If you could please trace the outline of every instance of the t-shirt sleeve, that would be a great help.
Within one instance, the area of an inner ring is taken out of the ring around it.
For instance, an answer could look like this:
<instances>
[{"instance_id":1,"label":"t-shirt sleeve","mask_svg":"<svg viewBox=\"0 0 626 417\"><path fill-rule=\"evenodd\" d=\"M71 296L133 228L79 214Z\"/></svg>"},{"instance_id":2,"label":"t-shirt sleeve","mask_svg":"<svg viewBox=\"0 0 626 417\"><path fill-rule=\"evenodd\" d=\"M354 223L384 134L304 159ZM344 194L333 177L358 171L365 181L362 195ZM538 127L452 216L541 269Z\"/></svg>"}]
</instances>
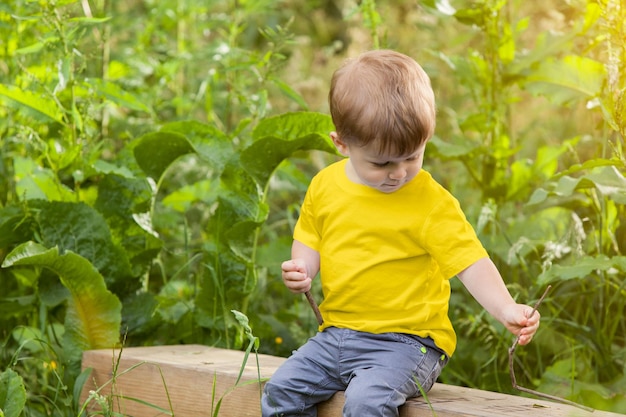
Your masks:
<instances>
[{"instance_id":1,"label":"t-shirt sleeve","mask_svg":"<svg viewBox=\"0 0 626 417\"><path fill-rule=\"evenodd\" d=\"M320 225L316 221L313 202L313 195L315 191L315 178L306 193L303 203L300 210L300 214L294 230L294 239L319 252L321 237Z\"/></svg>"},{"instance_id":2,"label":"t-shirt sleeve","mask_svg":"<svg viewBox=\"0 0 626 417\"><path fill-rule=\"evenodd\" d=\"M438 264L444 277L451 278L477 261L489 256L476 234L473 228L464 215L457 200L450 195L450 199L445 199L436 206L430 214L423 230L422 239L428 251Z\"/></svg>"}]
</instances>

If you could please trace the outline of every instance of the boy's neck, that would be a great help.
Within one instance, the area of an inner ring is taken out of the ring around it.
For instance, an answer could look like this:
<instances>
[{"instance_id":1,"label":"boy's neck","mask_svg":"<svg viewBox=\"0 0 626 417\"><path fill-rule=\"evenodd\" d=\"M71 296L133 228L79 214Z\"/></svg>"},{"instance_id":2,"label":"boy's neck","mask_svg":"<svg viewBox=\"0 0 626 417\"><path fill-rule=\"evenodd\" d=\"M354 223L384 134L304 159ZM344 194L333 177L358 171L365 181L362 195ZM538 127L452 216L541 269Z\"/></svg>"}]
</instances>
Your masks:
<instances>
[{"instance_id":1,"label":"boy's neck","mask_svg":"<svg viewBox=\"0 0 626 417\"><path fill-rule=\"evenodd\" d=\"M351 182L362 185L362 183L355 171L350 159L348 158L345 168L345 172L347 177Z\"/></svg>"}]
</instances>

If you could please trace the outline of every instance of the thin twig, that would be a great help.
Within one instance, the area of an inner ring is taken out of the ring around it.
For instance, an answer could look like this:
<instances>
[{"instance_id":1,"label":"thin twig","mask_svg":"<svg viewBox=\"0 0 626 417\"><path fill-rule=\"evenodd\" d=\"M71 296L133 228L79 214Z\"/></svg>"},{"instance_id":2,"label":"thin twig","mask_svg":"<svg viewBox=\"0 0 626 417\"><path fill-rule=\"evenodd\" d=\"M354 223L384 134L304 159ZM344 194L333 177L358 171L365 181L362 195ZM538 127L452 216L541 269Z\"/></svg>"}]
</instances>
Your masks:
<instances>
[{"instance_id":1,"label":"thin twig","mask_svg":"<svg viewBox=\"0 0 626 417\"><path fill-rule=\"evenodd\" d=\"M305 295L314 313L320 326L323 324L323 319L320 312L317 304L311 294L310 291L305 291Z\"/></svg>"},{"instance_id":2,"label":"thin twig","mask_svg":"<svg viewBox=\"0 0 626 417\"><path fill-rule=\"evenodd\" d=\"M509 368L512 385L517 390L543 398L566 404L580 408L590 412L594 412L594 409L574 402L563 398L543 393L517 385L514 368L514 358L515 350L519 342L520 335L518 335L509 349ZM549 285L535 305L529 318L533 316L544 299L552 287Z\"/></svg>"}]
</instances>

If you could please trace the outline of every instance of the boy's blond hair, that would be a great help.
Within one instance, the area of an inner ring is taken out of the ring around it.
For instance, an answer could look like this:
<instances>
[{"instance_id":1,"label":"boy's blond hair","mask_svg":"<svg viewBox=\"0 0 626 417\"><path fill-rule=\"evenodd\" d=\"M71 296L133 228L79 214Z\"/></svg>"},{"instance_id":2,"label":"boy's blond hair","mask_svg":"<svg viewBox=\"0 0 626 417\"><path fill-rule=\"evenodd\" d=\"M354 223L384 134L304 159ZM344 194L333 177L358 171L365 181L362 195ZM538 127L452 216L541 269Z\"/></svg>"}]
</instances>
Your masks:
<instances>
[{"instance_id":1,"label":"boy's blond hair","mask_svg":"<svg viewBox=\"0 0 626 417\"><path fill-rule=\"evenodd\" d=\"M330 111L338 136L348 143L363 146L373 143L381 154L407 155L412 153L433 136L436 115L434 94L427 74L415 60L403 54L389 50L375 50L364 53L353 59L349 60L333 74L329 95Z\"/></svg>"}]
</instances>

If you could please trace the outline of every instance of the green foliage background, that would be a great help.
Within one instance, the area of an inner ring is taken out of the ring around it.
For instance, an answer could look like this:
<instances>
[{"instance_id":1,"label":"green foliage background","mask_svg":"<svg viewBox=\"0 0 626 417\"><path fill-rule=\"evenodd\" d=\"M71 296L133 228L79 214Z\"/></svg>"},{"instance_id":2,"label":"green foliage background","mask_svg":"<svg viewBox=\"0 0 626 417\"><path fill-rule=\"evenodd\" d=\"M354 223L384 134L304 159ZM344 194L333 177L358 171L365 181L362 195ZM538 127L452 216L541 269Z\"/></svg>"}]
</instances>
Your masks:
<instances>
[{"instance_id":1,"label":"green foliage background","mask_svg":"<svg viewBox=\"0 0 626 417\"><path fill-rule=\"evenodd\" d=\"M338 157L327 135L333 128L327 113L326 96L331 72L347 57L372 48L392 48L413 56L430 73L438 102L438 132L428 146L425 167L458 198L517 300L533 304L549 284L553 287L541 308L542 327L532 344L515 352L519 384L597 408L626 413L626 190L624 145L626 126L626 7L616 0L524 2L520 0L395 1L303 0L222 0L41 1L9 0L0 4L0 394L0 416L77 416L85 413L77 395L87 376L79 371L82 350L102 347L197 343L245 350L253 329L261 352L286 356L315 332L316 322L305 300L285 290L280 278L280 262L288 258L293 226L308 182L315 172ZM455 281L450 311L459 336L459 348L440 379L445 382L511 393L507 351L513 340ZM317 282L312 292L322 297ZM251 327L240 326L246 316Z\"/></svg>"}]
</instances>

